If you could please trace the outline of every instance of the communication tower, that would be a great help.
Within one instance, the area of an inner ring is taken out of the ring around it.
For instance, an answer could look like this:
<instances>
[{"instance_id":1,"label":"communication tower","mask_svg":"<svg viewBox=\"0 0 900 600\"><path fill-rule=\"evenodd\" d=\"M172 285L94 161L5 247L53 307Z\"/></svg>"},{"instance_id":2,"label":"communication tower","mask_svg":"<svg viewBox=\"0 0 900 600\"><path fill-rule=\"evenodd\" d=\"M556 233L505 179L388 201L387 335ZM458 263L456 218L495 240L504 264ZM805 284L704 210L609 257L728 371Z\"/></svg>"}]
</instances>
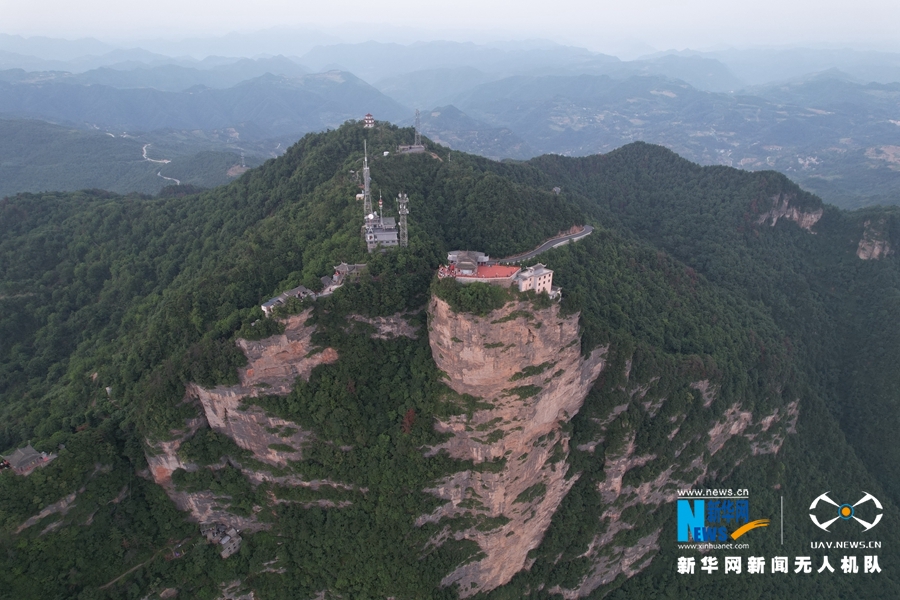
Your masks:
<instances>
[{"instance_id":1,"label":"communication tower","mask_svg":"<svg viewBox=\"0 0 900 600\"><path fill-rule=\"evenodd\" d=\"M379 208L377 212L373 210L373 205L371 191L371 181L366 144L364 148L363 186L364 192L356 197L362 196L364 203L364 220L362 231L369 253L379 248L383 251L398 245L398 235L396 219L392 217L385 217L383 213L383 201L379 194Z\"/></svg>"},{"instance_id":2,"label":"communication tower","mask_svg":"<svg viewBox=\"0 0 900 600\"><path fill-rule=\"evenodd\" d=\"M415 131L414 146L418 147L422 146L421 140L420 127L420 113L418 109L416 109L415 116Z\"/></svg>"},{"instance_id":3,"label":"communication tower","mask_svg":"<svg viewBox=\"0 0 900 600\"><path fill-rule=\"evenodd\" d=\"M364 139L364 163L363 174L364 196L364 219L367 221L372 218L373 210L370 188L370 174L367 156L367 145Z\"/></svg>"},{"instance_id":4,"label":"communication tower","mask_svg":"<svg viewBox=\"0 0 900 600\"><path fill-rule=\"evenodd\" d=\"M408 246L408 233L407 216L409 213L408 202L408 198L406 194L401 192L398 197L398 201L399 207L398 211L400 219L399 224L399 246L404 247Z\"/></svg>"},{"instance_id":5,"label":"communication tower","mask_svg":"<svg viewBox=\"0 0 900 600\"><path fill-rule=\"evenodd\" d=\"M415 118L415 126L414 145L400 145L398 149L399 153L404 154L425 152L425 147L422 143L420 128L420 114L418 109L416 109Z\"/></svg>"}]
</instances>

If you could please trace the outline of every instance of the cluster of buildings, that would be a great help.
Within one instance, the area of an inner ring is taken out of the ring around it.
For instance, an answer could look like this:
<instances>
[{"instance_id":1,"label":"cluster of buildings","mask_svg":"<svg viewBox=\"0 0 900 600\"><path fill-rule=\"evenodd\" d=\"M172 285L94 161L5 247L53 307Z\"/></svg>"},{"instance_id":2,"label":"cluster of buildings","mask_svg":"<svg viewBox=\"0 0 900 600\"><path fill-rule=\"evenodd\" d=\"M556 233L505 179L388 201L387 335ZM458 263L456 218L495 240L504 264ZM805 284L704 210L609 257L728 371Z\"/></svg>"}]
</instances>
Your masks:
<instances>
[{"instance_id":1,"label":"cluster of buildings","mask_svg":"<svg viewBox=\"0 0 900 600\"><path fill-rule=\"evenodd\" d=\"M364 146L363 191L355 196L363 202L363 223L361 231L369 253L379 250L385 250L395 247L404 247L408 245L408 230L409 200L407 194L401 192L397 197L398 218L384 216L383 200L379 198L377 212L373 207L370 172L368 162L367 146ZM292 298L314 298L329 295L342 286L347 277L357 275L367 266L363 264L348 265L344 262L334 268L335 272L333 276L322 277L323 291L316 293L302 285L284 292L262 304L261 308L266 316L270 316L277 307L285 304ZM364 127L369 128L376 126L371 114L367 114L364 119ZM417 128L416 143L421 146Z\"/></svg>"},{"instance_id":2,"label":"cluster of buildings","mask_svg":"<svg viewBox=\"0 0 900 600\"><path fill-rule=\"evenodd\" d=\"M421 153L425 152L425 147L421 140L420 125L420 112L416 108L415 117L415 132L414 143L411 145L399 145L398 152L402 154L413 153ZM376 123L372 113L367 113L363 119L364 128L370 129L375 127ZM389 152L384 152L386 157Z\"/></svg>"},{"instance_id":3,"label":"cluster of buildings","mask_svg":"<svg viewBox=\"0 0 900 600\"><path fill-rule=\"evenodd\" d=\"M451 277L462 283L480 282L507 287L515 284L520 292L532 290L538 293L546 293L553 299L561 299L561 288L552 285L553 271L539 263L524 269L518 266L497 264L483 253L471 251L450 251L448 255L448 265L442 265L437 273L439 278Z\"/></svg>"},{"instance_id":4,"label":"cluster of buildings","mask_svg":"<svg viewBox=\"0 0 900 600\"><path fill-rule=\"evenodd\" d=\"M242 539L238 531L234 528L221 523L205 523L200 525L200 529L201 535L205 536L208 543L220 546L220 554L223 559L227 558L239 551L241 545Z\"/></svg>"},{"instance_id":5,"label":"cluster of buildings","mask_svg":"<svg viewBox=\"0 0 900 600\"><path fill-rule=\"evenodd\" d=\"M30 444L23 448L18 449L8 456L4 457L0 457L0 471L10 469L16 473L22 475L28 475L36 468L44 466L58 456L44 452L37 452Z\"/></svg>"},{"instance_id":6,"label":"cluster of buildings","mask_svg":"<svg viewBox=\"0 0 900 600\"><path fill-rule=\"evenodd\" d=\"M303 299L308 298L314 299L332 294L335 290L343 285L346 280L358 277L361 272L366 268L366 264L348 264L344 262L334 267L334 275L320 278L324 289L318 293L312 291L302 285L282 293L262 304L261 308L268 318L277 307L283 305L291 298Z\"/></svg>"},{"instance_id":7,"label":"cluster of buildings","mask_svg":"<svg viewBox=\"0 0 900 600\"><path fill-rule=\"evenodd\" d=\"M405 193L399 193L398 198L398 207L399 223L394 217L384 217L383 202L379 197L378 211L373 210L373 205L370 186L371 180L368 162L367 148L364 147L363 188L363 192L356 195L357 199L363 201L364 222L362 227L362 231L369 254L376 250L408 245L408 232L407 217L409 213L408 198Z\"/></svg>"}]
</instances>

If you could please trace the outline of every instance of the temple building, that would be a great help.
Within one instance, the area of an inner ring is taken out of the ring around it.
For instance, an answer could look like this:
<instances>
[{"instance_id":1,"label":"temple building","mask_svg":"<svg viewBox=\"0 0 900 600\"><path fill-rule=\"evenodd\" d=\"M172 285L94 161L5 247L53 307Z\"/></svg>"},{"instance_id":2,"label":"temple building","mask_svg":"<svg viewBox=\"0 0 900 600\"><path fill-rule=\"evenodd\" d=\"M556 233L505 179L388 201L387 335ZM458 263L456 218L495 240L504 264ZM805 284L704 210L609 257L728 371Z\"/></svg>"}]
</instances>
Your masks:
<instances>
[{"instance_id":1,"label":"temple building","mask_svg":"<svg viewBox=\"0 0 900 600\"><path fill-rule=\"evenodd\" d=\"M34 469L45 465L55 458L56 454L48 454L44 452L38 452L30 444L23 448L18 449L5 458L3 468L10 468L19 475L29 475Z\"/></svg>"}]
</instances>

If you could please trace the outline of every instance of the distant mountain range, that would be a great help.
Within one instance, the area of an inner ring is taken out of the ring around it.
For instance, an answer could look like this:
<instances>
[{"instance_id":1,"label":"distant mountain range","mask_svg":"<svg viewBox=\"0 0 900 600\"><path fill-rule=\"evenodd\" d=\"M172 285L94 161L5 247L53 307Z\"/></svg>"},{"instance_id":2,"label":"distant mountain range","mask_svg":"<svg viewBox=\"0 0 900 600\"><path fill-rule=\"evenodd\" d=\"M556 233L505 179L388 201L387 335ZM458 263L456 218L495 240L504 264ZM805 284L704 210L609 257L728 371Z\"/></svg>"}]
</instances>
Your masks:
<instances>
[{"instance_id":1,"label":"distant mountain range","mask_svg":"<svg viewBox=\"0 0 900 600\"><path fill-rule=\"evenodd\" d=\"M15 67L0 71L0 118L47 120L64 126L165 139L172 145L181 139L195 151L240 151L263 158L277 154L304 133L332 128L370 112L378 119L411 126L414 108L422 109L422 131L444 145L496 159L526 159L543 153L582 155L609 151L638 139L663 145L698 163L781 171L826 199L846 207L900 201L900 83L900 54L793 49L703 52L665 52L630 61L578 48L541 41L483 44L449 42L326 44L310 33L302 43L280 47L304 51L298 56L175 58L140 48L121 49L93 40L65 41L0 35L0 66ZM228 37L234 46L262 43L262 38ZM178 155L190 152L168 147Z\"/></svg>"},{"instance_id":2,"label":"distant mountain range","mask_svg":"<svg viewBox=\"0 0 900 600\"><path fill-rule=\"evenodd\" d=\"M350 73L336 71L290 78L269 73L224 89L212 89L199 85L180 92L164 91L148 87L125 89L98 84L85 85L54 77L0 82L0 116L40 118L83 127L95 127L110 131L147 131L166 128L206 130L241 127L245 135L255 140L289 134L298 134L335 127L348 119L360 117L370 111L385 119L396 121L408 116L409 110L376 90Z\"/></svg>"}]
</instances>

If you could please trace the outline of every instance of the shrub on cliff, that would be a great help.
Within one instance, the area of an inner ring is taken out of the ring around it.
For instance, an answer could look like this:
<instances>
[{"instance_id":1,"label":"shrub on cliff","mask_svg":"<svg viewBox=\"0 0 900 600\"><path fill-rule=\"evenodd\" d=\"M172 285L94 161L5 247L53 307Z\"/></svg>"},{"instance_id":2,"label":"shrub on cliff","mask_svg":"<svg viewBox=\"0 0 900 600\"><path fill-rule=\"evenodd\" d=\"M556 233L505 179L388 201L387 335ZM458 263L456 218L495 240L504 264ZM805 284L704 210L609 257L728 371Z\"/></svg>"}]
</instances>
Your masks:
<instances>
[{"instance_id":1,"label":"shrub on cliff","mask_svg":"<svg viewBox=\"0 0 900 600\"><path fill-rule=\"evenodd\" d=\"M462 284L451 278L437 279L432 286L432 293L436 296L447 302L453 311L458 313L463 312L484 316L494 310L501 308L508 302L513 299L509 289L489 284L477 282Z\"/></svg>"}]
</instances>

